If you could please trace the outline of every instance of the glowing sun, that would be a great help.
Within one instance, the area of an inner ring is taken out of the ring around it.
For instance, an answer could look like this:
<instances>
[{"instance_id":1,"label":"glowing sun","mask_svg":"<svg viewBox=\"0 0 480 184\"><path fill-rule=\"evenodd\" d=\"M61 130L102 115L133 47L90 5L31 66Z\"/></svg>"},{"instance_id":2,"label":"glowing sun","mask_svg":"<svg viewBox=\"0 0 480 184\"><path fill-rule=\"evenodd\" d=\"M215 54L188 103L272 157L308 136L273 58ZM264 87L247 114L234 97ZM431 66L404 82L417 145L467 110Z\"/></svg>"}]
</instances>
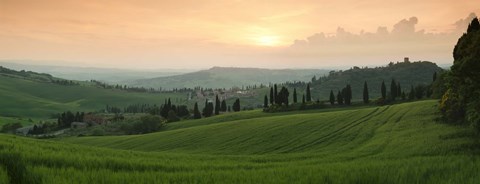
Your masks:
<instances>
[{"instance_id":1,"label":"glowing sun","mask_svg":"<svg viewBox=\"0 0 480 184\"><path fill-rule=\"evenodd\" d=\"M260 36L256 39L256 43L259 45L266 46L274 46L279 45L280 42L278 36Z\"/></svg>"}]
</instances>

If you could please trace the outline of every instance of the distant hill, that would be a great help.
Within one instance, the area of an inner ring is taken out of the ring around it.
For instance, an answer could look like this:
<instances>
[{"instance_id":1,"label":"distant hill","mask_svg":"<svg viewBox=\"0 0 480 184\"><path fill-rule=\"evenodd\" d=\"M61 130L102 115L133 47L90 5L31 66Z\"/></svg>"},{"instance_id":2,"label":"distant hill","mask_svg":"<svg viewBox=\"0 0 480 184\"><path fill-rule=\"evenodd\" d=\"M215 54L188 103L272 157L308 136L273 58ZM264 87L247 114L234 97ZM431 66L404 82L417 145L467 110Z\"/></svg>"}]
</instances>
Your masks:
<instances>
[{"instance_id":1,"label":"distant hill","mask_svg":"<svg viewBox=\"0 0 480 184\"><path fill-rule=\"evenodd\" d=\"M2 66L16 70L26 70L33 71L50 74L54 76L70 80L78 80L83 81L92 79L109 83L114 84L122 84L127 83L124 81L131 81L141 79L147 79L157 77L177 75L189 72L192 72L192 70L174 69L163 69L141 70L120 69L108 68L81 67L59 66L40 65L22 64L14 63L14 61L0 60L0 66Z\"/></svg>"},{"instance_id":2,"label":"distant hill","mask_svg":"<svg viewBox=\"0 0 480 184\"><path fill-rule=\"evenodd\" d=\"M365 68L354 67L348 70L331 72L326 76L320 78L316 81L312 83L312 97L316 99L317 98L324 100L328 99L330 90L333 90L335 95L340 90L348 84L352 85L353 99L362 99L363 89L363 85L365 81L368 83L370 99L377 99L380 95L380 89L382 81L385 81L387 92L390 91L390 85L392 78L399 82L402 88L402 91L409 92L412 84L415 86L420 84L424 85L428 85L432 83L434 73L444 70L434 63L426 61L419 61L417 62L409 62L391 63L385 67Z\"/></svg>"},{"instance_id":3,"label":"distant hill","mask_svg":"<svg viewBox=\"0 0 480 184\"><path fill-rule=\"evenodd\" d=\"M282 83L286 81L310 81L313 75L322 75L327 74L329 70L313 69L271 69L249 68L218 67L217 67L213 67L213 68L196 72L173 76L152 78L153 79L142 79L133 81L126 85L141 87L164 88L164 89L179 88L193 88L198 86L206 88L221 88L240 87L243 85L247 86L248 85L275 83Z\"/></svg>"}]
</instances>

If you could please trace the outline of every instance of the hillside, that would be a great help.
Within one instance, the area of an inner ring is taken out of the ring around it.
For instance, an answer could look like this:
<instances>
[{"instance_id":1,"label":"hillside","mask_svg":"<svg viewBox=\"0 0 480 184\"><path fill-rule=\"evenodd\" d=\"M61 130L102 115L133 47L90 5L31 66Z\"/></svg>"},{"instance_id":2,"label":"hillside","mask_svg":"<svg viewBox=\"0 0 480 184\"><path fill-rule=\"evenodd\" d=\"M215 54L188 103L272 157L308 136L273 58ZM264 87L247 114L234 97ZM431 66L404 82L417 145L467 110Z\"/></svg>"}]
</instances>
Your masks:
<instances>
[{"instance_id":1,"label":"hillside","mask_svg":"<svg viewBox=\"0 0 480 184\"><path fill-rule=\"evenodd\" d=\"M479 172L478 145L469 137L470 133L466 127L452 126L435 122L436 101L422 101L389 106L327 112L316 112L304 114L286 114L278 116L229 121L165 131L146 135L111 137L88 137L63 139L67 142L29 139L7 135L0 135L0 165L7 168L19 167L9 173L0 168L0 182L13 178L28 183L33 180L40 180L44 183L62 183L74 181L78 183L152 183L156 182L167 183L293 183L301 182L325 183L475 183ZM96 145L92 147L84 145Z\"/></svg>"},{"instance_id":2,"label":"hillside","mask_svg":"<svg viewBox=\"0 0 480 184\"><path fill-rule=\"evenodd\" d=\"M205 88L221 88L240 87L250 85L254 85L274 83L282 83L286 81L310 81L314 74L321 75L328 73L328 70L310 69L286 69L276 70L270 69L246 68L212 67L213 68L196 72L173 76L155 78L138 80L132 82L127 85L135 86L152 87L156 88L160 87L168 89L175 88L193 88L199 86Z\"/></svg>"},{"instance_id":3,"label":"hillside","mask_svg":"<svg viewBox=\"0 0 480 184\"><path fill-rule=\"evenodd\" d=\"M129 92L120 90L99 88L92 85L62 85L51 82L49 75L28 74L36 76L35 78L10 75L0 75L0 116L15 117L48 118L51 114L58 113L69 110L72 111L95 111L103 109L107 105L118 106L123 107L129 105L142 103L149 104L155 103L160 104L167 98L180 99L186 99L188 94L180 93L143 93Z\"/></svg>"},{"instance_id":4,"label":"hillside","mask_svg":"<svg viewBox=\"0 0 480 184\"><path fill-rule=\"evenodd\" d=\"M443 70L432 62L423 61L421 62L408 62L392 63L384 67L366 68L353 67L352 69L330 73L329 75L322 77L312 84L312 97L321 99L322 100L327 100L332 89L335 95L348 84L352 85L353 99L362 99L364 81L368 83L370 99L375 99L381 96L380 89L382 81L384 80L388 91L390 91L390 84L392 79L394 79L401 84L402 91L409 92L412 85L414 86L421 85L428 85L432 83L433 79L433 75L436 71L438 73Z\"/></svg>"}]
</instances>

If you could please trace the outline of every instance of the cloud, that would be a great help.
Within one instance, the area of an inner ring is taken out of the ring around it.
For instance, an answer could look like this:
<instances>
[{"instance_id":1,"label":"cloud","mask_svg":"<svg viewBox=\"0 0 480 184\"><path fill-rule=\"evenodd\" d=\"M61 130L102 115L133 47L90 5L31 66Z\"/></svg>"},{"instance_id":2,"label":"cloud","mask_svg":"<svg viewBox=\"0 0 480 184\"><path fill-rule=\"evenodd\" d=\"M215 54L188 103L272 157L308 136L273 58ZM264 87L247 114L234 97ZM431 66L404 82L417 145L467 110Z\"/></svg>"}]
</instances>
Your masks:
<instances>
[{"instance_id":1,"label":"cloud","mask_svg":"<svg viewBox=\"0 0 480 184\"><path fill-rule=\"evenodd\" d=\"M297 57L308 57L320 60L327 58L333 58L345 56L345 58L359 56L365 58L375 58L384 60L388 58L399 58L405 56L412 56L417 58L426 59L420 57L433 56L429 58L442 58L447 61L451 56L451 50L455 44L459 36L463 33L470 22L476 16L473 12L468 17L461 19L454 23L455 29L452 31L440 33L430 33L423 30L417 30L416 26L422 22L416 17L411 17L407 19L402 19L393 25L390 32L387 27L378 27L376 32L367 32L353 33L348 31L341 27L337 27L336 33L328 36L324 33L316 33L304 39L295 40L293 44L284 52L284 56Z\"/></svg>"},{"instance_id":2,"label":"cloud","mask_svg":"<svg viewBox=\"0 0 480 184\"><path fill-rule=\"evenodd\" d=\"M464 19L461 19L457 21L453 24L455 27L455 32L464 32L468 27L468 26L472 20L476 17L477 17L475 13L470 13L469 16Z\"/></svg>"}]
</instances>

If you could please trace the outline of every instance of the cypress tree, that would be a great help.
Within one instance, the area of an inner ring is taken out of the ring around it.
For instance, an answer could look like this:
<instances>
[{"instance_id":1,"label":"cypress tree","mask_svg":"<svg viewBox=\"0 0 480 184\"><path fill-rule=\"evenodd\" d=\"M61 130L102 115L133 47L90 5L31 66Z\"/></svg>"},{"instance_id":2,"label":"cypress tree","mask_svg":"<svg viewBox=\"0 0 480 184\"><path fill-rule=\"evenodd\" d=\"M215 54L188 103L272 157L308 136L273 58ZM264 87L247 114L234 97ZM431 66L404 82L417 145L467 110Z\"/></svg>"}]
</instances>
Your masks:
<instances>
[{"instance_id":1,"label":"cypress tree","mask_svg":"<svg viewBox=\"0 0 480 184\"><path fill-rule=\"evenodd\" d=\"M293 95L293 103L297 103L297 97L296 88L294 88Z\"/></svg>"},{"instance_id":2,"label":"cypress tree","mask_svg":"<svg viewBox=\"0 0 480 184\"><path fill-rule=\"evenodd\" d=\"M274 84L274 100L273 100L275 104L278 104L278 97L277 86L278 85Z\"/></svg>"},{"instance_id":3,"label":"cypress tree","mask_svg":"<svg viewBox=\"0 0 480 184\"><path fill-rule=\"evenodd\" d=\"M345 89L346 95L344 96L345 100L344 100L346 105L351 105L352 93L351 87L348 83Z\"/></svg>"},{"instance_id":4,"label":"cypress tree","mask_svg":"<svg viewBox=\"0 0 480 184\"><path fill-rule=\"evenodd\" d=\"M413 86L412 84L411 89L409 94L409 98L407 99L411 100L414 100L415 96L415 91Z\"/></svg>"},{"instance_id":5,"label":"cypress tree","mask_svg":"<svg viewBox=\"0 0 480 184\"><path fill-rule=\"evenodd\" d=\"M216 95L215 106L215 115L219 115L220 109L220 102L218 96L219 95Z\"/></svg>"},{"instance_id":6,"label":"cypress tree","mask_svg":"<svg viewBox=\"0 0 480 184\"><path fill-rule=\"evenodd\" d=\"M306 93L306 100L307 102L311 102L312 99L311 98L310 86L311 85L307 84Z\"/></svg>"},{"instance_id":7,"label":"cypress tree","mask_svg":"<svg viewBox=\"0 0 480 184\"><path fill-rule=\"evenodd\" d=\"M433 77L433 81L431 82L435 82L437 77L437 72L434 72Z\"/></svg>"},{"instance_id":8,"label":"cypress tree","mask_svg":"<svg viewBox=\"0 0 480 184\"><path fill-rule=\"evenodd\" d=\"M367 83L365 80L364 84L363 93L363 102L366 104L370 103L369 102L369 92Z\"/></svg>"},{"instance_id":9,"label":"cypress tree","mask_svg":"<svg viewBox=\"0 0 480 184\"><path fill-rule=\"evenodd\" d=\"M386 87L384 81L382 81L381 88L381 94L383 99L386 99Z\"/></svg>"},{"instance_id":10,"label":"cypress tree","mask_svg":"<svg viewBox=\"0 0 480 184\"><path fill-rule=\"evenodd\" d=\"M391 96L392 100L396 100L395 99L397 96L397 84L394 79L392 79L390 89Z\"/></svg>"},{"instance_id":11,"label":"cypress tree","mask_svg":"<svg viewBox=\"0 0 480 184\"><path fill-rule=\"evenodd\" d=\"M337 97L337 103L340 105L344 104L343 103L343 97L341 92L339 91L338 90Z\"/></svg>"},{"instance_id":12,"label":"cypress tree","mask_svg":"<svg viewBox=\"0 0 480 184\"><path fill-rule=\"evenodd\" d=\"M268 99L266 94L264 97L264 106L262 107L267 108L268 108Z\"/></svg>"},{"instance_id":13,"label":"cypress tree","mask_svg":"<svg viewBox=\"0 0 480 184\"><path fill-rule=\"evenodd\" d=\"M233 111L236 112L240 111L241 107L240 106L240 100L237 98L234 103L232 107Z\"/></svg>"},{"instance_id":14,"label":"cypress tree","mask_svg":"<svg viewBox=\"0 0 480 184\"><path fill-rule=\"evenodd\" d=\"M401 97L402 92L400 82L398 82L397 85L396 90L397 88L397 94L396 92L397 97Z\"/></svg>"},{"instance_id":15,"label":"cypress tree","mask_svg":"<svg viewBox=\"0 0 480 184\"><path fill-rule=\"evenodd\" d=\"M335 101L335 97L333 93L333 90L331 90L330 94L330 98L329 98L331 106L332 105L334 105Z\"/></svg>"},{"instance_id":16,"label":"cypress tree","mask_svg":"<svg viewBox=\"0 0 480 184\"><path fill-rule=\"evenodd\" d=\"M306 102L305 95L302 95L302 104L306 104L304 103Z\"/></svg>"},{"instance_id":17,"label":"cypress tree","mask_svg":"<svg viewBox=\"0 0 480 184\"><path fill-rule=\"evenodd\" d=\"M201 117L201 115L199 111L197 101L194 106L194 119L200 119Z\"/></svg>"},{"instance_id":18,"label":"cypress tree","mask_svg":"<svg viewBox=\"0 0 480 184\"><path fill-rule=\"evenodd\" d=\"M274 102L274 96L273 87L271 87L270 90L270 104L273 104Z\"/></svg>"}]
</instances>

